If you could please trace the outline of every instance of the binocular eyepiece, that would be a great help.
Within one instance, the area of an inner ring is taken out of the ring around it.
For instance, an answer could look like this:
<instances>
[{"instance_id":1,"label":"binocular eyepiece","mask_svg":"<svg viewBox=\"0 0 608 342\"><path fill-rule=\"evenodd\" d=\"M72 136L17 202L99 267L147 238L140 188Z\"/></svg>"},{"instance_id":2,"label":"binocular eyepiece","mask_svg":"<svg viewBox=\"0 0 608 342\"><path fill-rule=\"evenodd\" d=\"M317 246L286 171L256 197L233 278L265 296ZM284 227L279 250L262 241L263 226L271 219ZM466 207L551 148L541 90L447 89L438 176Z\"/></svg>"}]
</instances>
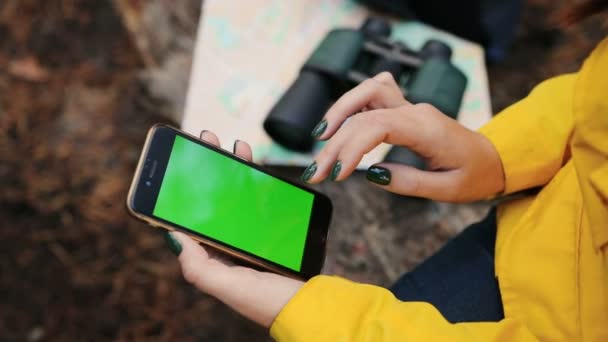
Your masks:
<instances>
[{"instance_id":1,"label":"binocular eyepiece","mask_svg":"<svg viewBox=\"0 0 608 342\"><path fill-rule=\"evenodd\" d=\"M452 52L450 47L441 41L428 40L419 52L409 49L404 42L390 40L391 28L389 23L380 19L370 18L358 29L334 29L326 35L301 69L297 78L273 107L264 122L264 130L279 144L291 150L302 152L310 152L314 143L311 132L325 114L333 101L364 80L384 71L390 72L400 86L407 99L414 103L424 102L431 103L448 115L455 118L459 110L466 83L466 76L450 62Z\"/></svg>"}]
</instances>

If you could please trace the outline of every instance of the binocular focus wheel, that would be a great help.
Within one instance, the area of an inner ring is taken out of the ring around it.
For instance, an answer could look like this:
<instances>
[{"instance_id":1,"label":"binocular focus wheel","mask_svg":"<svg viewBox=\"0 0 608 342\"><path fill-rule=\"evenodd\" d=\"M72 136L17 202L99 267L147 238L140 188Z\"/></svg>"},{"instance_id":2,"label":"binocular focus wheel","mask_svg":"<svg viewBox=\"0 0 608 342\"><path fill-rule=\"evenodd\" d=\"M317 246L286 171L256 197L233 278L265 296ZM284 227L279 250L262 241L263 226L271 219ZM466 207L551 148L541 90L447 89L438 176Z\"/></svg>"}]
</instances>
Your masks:
<instances>
[{"instance_id":1,"label":"binocular focus wheel","mask_svg":"<svg viewBox=\"0 0 608 342\"><path fill-rule=\"evenodd\" d=\"M360 31L366 35L371 36L377 36L384 37L388 38L391 34L392 30L390 23L385 20L373 17L368 17L365 21L361 26Z\"/></svg>"}]
</instances>

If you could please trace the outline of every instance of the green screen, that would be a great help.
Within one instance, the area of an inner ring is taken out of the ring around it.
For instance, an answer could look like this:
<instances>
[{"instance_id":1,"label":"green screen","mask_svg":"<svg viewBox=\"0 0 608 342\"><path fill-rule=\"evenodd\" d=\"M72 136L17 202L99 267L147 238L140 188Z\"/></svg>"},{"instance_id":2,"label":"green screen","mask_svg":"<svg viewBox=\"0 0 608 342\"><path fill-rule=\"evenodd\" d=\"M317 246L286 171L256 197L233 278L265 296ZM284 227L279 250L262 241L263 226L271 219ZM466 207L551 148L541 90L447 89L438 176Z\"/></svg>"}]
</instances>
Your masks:
<instances>
[{"instance_id":1,"label":"green screen","mask_svg":"<svg viewBox=\"0 0 608 342\"><path fill-rule=\"evenodd\" d=\"M181 136L176 136L154 210L154 215L255 255L297 271L301 269L301 264L313 202L314 195L207 148L201 146Z\"/></svg>"}]
</instances>

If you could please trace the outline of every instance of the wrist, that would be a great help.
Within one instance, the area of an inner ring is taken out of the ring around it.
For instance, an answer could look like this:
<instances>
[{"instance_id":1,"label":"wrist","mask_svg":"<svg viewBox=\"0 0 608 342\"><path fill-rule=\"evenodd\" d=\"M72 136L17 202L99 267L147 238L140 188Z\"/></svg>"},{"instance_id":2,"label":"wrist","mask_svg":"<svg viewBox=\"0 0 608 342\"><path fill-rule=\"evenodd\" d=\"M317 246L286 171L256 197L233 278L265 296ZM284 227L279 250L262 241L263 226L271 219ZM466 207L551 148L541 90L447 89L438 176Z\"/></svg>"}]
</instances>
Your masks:
<instances>
[{"instance_id":1,"label":"wrist","mask_svg":"<svg viewBox=\"0 0 608 342\"><path fill-rule=\"evenodd\" d=\"M475 132L478 138L479 144L481 151L480 155L482 162L482 174L485 180L484 184L483 195L486 197L491 197L503 193L505 190L505 174L501 158L496 148L490 139L483 134L478 132Z\"/></svg>"},{"instance_id":2,"label":"wrist","mask_svg":"<svg viewBox=\"0 0 608 342\"><path fill-rule=\"evenodd\" d=\"M299 290L303 284L302 282L276 274L266 272L262 272L244 267L237 266L231 268L211 286L204 291L216 298L232 308L239 313L250 320L264 327L269 328L272 324L283 308Z\"/></svg>"}]
</instances>

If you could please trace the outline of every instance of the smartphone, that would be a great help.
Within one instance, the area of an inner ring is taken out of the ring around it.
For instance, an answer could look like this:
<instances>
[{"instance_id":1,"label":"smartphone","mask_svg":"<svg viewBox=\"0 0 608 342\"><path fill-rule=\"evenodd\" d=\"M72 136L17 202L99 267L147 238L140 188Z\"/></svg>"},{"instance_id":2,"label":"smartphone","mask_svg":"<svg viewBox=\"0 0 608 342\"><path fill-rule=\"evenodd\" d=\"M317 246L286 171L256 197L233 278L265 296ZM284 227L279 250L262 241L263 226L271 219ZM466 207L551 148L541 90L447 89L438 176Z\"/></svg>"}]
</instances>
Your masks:
<instances>
[{"instance_id":1,"label":"smartphone","mask_svg":"<svg viewBox=\"0 0 608 342\"><path fill-rule=\"evenodd\" d=\"M259 268L295 278L305 280L319 274L325 259L326 240L332 212L332 204L328 197L299 183L275 175L259 166L169 126L158 124L150 129L127 197L127 207L131 214L155 227L184 232L202 243Z\"/></svg>"}]
</instances>

